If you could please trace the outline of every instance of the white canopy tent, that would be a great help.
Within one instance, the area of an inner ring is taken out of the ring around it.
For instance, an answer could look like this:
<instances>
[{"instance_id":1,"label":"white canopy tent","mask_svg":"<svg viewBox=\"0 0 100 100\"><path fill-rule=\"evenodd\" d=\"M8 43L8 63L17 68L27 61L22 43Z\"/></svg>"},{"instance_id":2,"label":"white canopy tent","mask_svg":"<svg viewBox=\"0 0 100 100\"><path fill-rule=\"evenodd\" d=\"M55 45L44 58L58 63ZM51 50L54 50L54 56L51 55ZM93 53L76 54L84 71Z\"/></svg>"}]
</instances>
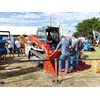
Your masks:
<instances>
[{"instance_id":1,"label":"white canopy tent","mask_svg":"<svg viewBox=\"0 0 100 100\"><path fill-rule=\"evenodd\" d=\"M6 31L10 31L10 34L11 36L24 34L29 35L31 34L36 35L36 34L38 27L28 27L24 26L26 27L22 27L8 26L0 26L0 31ZM7 35L9 33L1 32L0 33L0 35Z\"/></svg>"},{"instance_id":2,"label":"white canopy tent","mask_svg":"<svg viewBox=\"0 0 100 100\"><path fill-rule=\"evenodd\" d=\"M16 27L12 32L11 30L11 35L19 35L23 34L30 35L31 34L36 35L37 29L39 28L35 27Z\"/></svg>"},{"instance_id":3,"label":"white canopy tent","mask_svg":"<svg viewBox=\"0 0 100 100\"><path fill-rule=\"evenodd\" d=\"M9 31L10 32L14 28L10 26L0 26L0 35L4 35L5 36L10 34L8 32L5 32L5 31ZM3 32L4 31L4 32Z\"/></svg>"}]
</instances>

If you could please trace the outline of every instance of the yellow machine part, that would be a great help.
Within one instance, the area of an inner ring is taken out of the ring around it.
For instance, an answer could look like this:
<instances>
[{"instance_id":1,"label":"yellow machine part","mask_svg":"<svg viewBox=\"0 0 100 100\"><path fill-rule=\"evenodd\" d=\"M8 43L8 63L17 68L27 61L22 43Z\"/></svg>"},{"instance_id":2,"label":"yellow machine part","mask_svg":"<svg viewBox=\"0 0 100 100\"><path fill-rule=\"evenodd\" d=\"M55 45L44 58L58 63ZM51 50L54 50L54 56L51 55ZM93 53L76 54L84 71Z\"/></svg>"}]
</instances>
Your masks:
<instances>
[{"instance_id":1,"label":"yellow machine part","mask_svg":"<svg viewBox=\"0 0 100 100\"><path fill-rule=\"evenodd\" d=\"M91 61L91 69L93 72L100 73L100 60L95 60Z\"/></svg>"},{"instance_id":2,"label":"yellow machine part","mask_svg":"<svg viewBox=\"0 0 100 100\"><path fill-rule=\"evenodd\" d=\"M26 46L24 45L27 44L27 41L24 36L25 34L19 36L18 37L22 44L22 45Z\"/></svg>"}]
</instances>

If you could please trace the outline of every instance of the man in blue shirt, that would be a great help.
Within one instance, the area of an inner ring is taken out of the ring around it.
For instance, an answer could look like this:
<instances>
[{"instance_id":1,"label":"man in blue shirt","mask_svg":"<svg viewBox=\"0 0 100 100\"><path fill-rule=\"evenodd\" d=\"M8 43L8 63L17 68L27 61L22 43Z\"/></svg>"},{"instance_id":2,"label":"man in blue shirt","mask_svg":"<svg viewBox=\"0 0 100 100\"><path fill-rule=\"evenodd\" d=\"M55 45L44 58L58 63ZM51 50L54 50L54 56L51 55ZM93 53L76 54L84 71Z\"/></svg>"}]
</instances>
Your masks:
<instances>
[{"instance_id":1,"label":"man in blue shirt","mask_svg":"<svg viewBox=\"0 0 100 100\"><path fill-rule=\"evenodd\" d=\"M70 52L70 43L68 39L67 40L65 36L63 36L62 35L61 40L58 44L56 50L58 50L61 46L62 51L61 49L61 54L59 60L59 72L62 72L62 62L65 58L65 72L68 73L69 64Z\"/></svg>"}]
</instances>

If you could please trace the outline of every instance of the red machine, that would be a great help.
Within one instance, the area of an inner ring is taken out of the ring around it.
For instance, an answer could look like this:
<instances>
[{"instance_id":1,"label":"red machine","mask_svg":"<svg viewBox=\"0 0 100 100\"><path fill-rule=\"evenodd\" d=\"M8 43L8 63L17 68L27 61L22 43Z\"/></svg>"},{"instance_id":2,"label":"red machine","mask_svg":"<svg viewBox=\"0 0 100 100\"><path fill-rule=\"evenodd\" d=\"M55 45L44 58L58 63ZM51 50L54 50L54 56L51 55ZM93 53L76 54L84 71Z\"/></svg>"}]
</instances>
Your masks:
<instances>
[{"instance_id":1,"label":"red machine","mask_svg":"<svg viewBox=\"0 0 100 100\"><path fill-rule=\"evenodd\" d=\"M53 59L59 59L59 57L61 53L61 51L59 50L55 52L54 53L54 49L52 50L50 46L50 45L47 44L47 38L48 32L50 33L54 41L53 44L54 42L55 49L57 45L60 40L60 36L59 29L58 27L48 27L44 28L45 27L41 28L38 29L36 37L35 37L32 35L31 35L28 37L32 44L38 45L39 48L43 50L43 52L41 53L37 51L40 49L35 50L37 49L34 49L30 51L34 53L34 55L35 55L41 59L41 60L45 60L43 62L43 66L44 68L47 72L52 74L55 75L60 74L56 72L57 68L54 67L56 67L58 63L57 64L57 61L55 65L55 60ZM85 63L83 66L86 66ZM63 68L65 67L64 65ZM82 63L80 64L82 65ZM44 55L46 56L43 56Z\"/></svg>"}]
</instances>

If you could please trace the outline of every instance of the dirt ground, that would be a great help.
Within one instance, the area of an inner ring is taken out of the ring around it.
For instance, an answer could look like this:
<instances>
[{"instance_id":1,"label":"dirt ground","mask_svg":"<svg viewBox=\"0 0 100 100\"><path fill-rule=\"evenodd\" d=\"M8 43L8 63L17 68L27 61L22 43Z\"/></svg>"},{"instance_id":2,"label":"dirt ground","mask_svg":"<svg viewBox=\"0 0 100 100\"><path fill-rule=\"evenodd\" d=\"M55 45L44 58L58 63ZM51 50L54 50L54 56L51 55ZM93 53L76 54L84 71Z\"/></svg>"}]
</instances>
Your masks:
<instances>
[{"instance_id":1,"label":"dirt ground","mask_svg":"<svg viewBox=\"0 0 100 100\"><path fill-rule=\"evenodd\" d=\"M42 68L38 67L36 62L14 62L14 60L27 60L27 57L15 57L13 58L6 58L11 60L12 61L7 64L1 65L0 66L0 81L2 81L6 84L0 85L0 87L99 87L100 85L100 73L96 73L92 72L90 68L86 70L67 74L63 76L59 76L58 79L59 79L61 83L60 84L54 83L51 81L56 78L56 77L48 73ZM88 63L89 65L89 62Z\"/></svg>"}]
</instances>

